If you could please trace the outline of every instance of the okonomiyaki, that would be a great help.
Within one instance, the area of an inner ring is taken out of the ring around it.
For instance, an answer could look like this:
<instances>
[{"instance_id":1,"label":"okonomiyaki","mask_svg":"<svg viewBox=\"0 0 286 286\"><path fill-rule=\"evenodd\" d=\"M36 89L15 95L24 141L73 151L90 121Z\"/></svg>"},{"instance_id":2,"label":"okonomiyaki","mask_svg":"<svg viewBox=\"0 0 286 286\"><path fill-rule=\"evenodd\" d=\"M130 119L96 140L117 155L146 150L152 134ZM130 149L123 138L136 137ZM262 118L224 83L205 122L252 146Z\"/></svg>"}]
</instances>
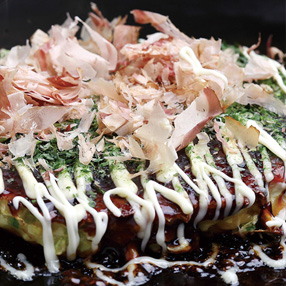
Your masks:
<instances>
[{"instance_id":1,"label":"okonomiyaki","mask_svg":"<svg viewBox=\"0 0 286 286\"><path fill-rule=\"evenodd\" d=\"M148 275L157 268L180 269L186 271L193 269L212 269L226 284L239 284L238 274L255 259L261 264L276 269L286 269L285 228L286 211L285 182L286 144L285 137L286 72L283 64L284 53L274 47L268 46L268 57L258 53L258 44L251 47L229 45L218 39L191 38L179 31L165 15L139 10L131 11L138 24L152 24L157 32L142 40L139 36L140 27L125 24L126 18L117 18L109 23L94 4L93 11L86 21L68 17L64 25L53 25L48 33L37 29L27 45L1 51L0 80L0 168L0 227L33 244L41 245L46 269L52 274L62 270L61 260L74 261L79 257L90 271L88 281L98 281L105 285L142 284L148 281ZM20 266L12 266L1 257L1 266L18 279L31 280L38 271L24 256L19 255ZM247 244L247 258L237 256L228 242L236 238L238 246ZM111 251L115 252L114 262L101 258ZM154 267L148 272L148 265Z\"/></svg>"}]
</instances>

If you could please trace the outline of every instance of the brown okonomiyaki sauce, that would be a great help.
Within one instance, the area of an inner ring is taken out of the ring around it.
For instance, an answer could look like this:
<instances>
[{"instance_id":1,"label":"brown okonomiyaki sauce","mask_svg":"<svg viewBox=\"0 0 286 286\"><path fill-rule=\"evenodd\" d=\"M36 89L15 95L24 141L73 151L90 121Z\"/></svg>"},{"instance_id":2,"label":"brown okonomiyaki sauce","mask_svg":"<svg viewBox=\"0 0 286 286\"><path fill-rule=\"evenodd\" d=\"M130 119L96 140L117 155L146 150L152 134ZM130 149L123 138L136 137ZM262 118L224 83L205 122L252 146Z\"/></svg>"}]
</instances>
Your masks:
<instances>
[{"instance_id":1,"label":"brown okonomiyaki sauce","mask_svg":"<svg viewBox=\"0 0 286 286\"><path fill-rule=\"evenodd\" d=\"M122 211L122 218L117 218L108 210L103 201L103 193L115 187L109 173L104 177L98 177L95 169L94 174L94 178L98 185L96 186L91 186L93 193L97 195L93 199L95 203L94 207L98 212L102 211L107 212L110 218L110 224L116 229L116 223L118 219L120 220L129 217L129 228L132 223L131 230L137 231L137 226L133 218L134 212L131 206L127 200L118 196L112 196L112 203ZM183 213L181 209L178 205L162 196L160 193L157 193L157 198L165 216L166 221L177 226L180 220L192 224L200 209L199 204L199 195L185 181L180 178L180 182L188 194L194 208L191 218ZM3 169L3 174L5 185L5 190L1 197L8 200L10 209L13 215L17 215L17 211L13 206L12 201L15 196L22 196L26 198L26 194L24 190L23 184L17 172ZM209 143L210 151L214 159L217 169L223 173L231 177L233 172L228 164L220 142L217 140L211 140ZM255 192L256 196L256 202L260 207L266 204L266 198L248 169L244 162L241 167L241 175L243 182ZM195 178L191 171L189 159L183 150L178 153L177 165L194 181ZM279 158L270 158L273 166L274 181L283 182L284 167L283 163ZM217 205L211 193L209 195L210 203L204 220L210 220L214 217ZM52 221L55 222L65 223L64 218L58 210L52 206L48 207L52 215ZM88 212L85 219L82 220L81 224L84 224L91 234L95 232L95 226L91 216ZM236 208L236 202L234 192L234 184L230 182L225 182L229 191L233 196L232 205L230 212L230 216ZM138 188L139 196L143 197L143 188L140 182L140 177L138 176L133 179ZM127 168L130 173L136 173L136 165L131 162L127 164ZM224 197L222 197L222 205L220 209L219 219L222 219L226 204ZM156 181L156 176L151 174L148 179ZM171 182L164 185L171 189L173 188ZM249 202L247 198L244 198L244 205L247 206ZM34 174L38 181L42 180L40 175ZM41 212L35 200L33 204ZM217 185L215 181L212 179L213 183ZM262 168L259 164L257 168ZM74 204L75 200L70 203Z\"/></svg>"},{"instance_id":2,"label":"brown okonomiyaki sauce","mask_svg":"<svg viewBox=\"0 0 286 286\"><path fill-rule=\"evenodd\" d=\"M165 269L153 263L136 264L135 271L136 275L135 280L137 285L226 285L221 275L234 266L240 285L252 285L256 283L263 285L283 285L286 279L286 270L277 270L264 266L262 260L252 251L252 246L267 244L263 251L273 259L282 259L280 240L282 233L278 231L249 233L244 238L229 232L222 234L210 232L205 233L193 227L193 222L200 210L199 203L199 195L183 179L179 178L182 185L187 192L194 208L192 216L184 214L179 206L158 193L156 195L166 221L165 236L167 246L179 246L177 230L182 221L186 224L185 236L189 243L190 251L180 254L167 253L164 259L171 262L183 261L191 264L176 265ZM99 251L95 254L88 258L92 262L100 264L110 269L105 271L115 282L126 283L128 278L126 269L114 273L112 269L123 266L134 257L148 256L157 259L161 259L161 249L156 242L156 233L158 226L158 217L155 218L150 237L145 251L140 250L141 241L137 237L139 227L134 220L134 210L127 200L118 196L111 196L112 203L121 210L121 217L116 217L108 210L103 201L103 192L115 187L109 175L105 177L97 177L95 170L94 177L100 186L90 186L96 194L94 201L96 210L108 213L109 220L107 230L102 239ZM24 265L17 258L18 253L23 253L35 268L35 274L33 281L21 282L2 272L1 285L111 285L98 276L93 269L89 268L85 258L78 258L74 261L68 261L60 256L60 272L56 274L48 273L45 264L42 247L28 243L2 230L0 230L0 249L1 257L14 268L20 270L24 269ZM26 196L21 180L15 171L3 170L5 190L1 197L8 200L8 204L13 215L17 216L17 211L11 202L15 196ZM255 181L245 162L240 164L242 181L253 190L256 196L256 203L261 209L261 217L268 211L271 212L270 205L266 203L266 196ZM233 172L228 164L220 142L214 140L209 142L210 151L218 170L231 177ZM270 157L273 166L274 182L284 182L285 168L281 159ZM183 150L178 155L177 165L194 181L195 178L191 171L189 159ZM94 235L96 229L91 215L87 214L80 224L89 234ZM210 202L207 213L203 219L210 220L214 218L217 205L210 192ZM206 266L195 266L192 262L202 263L212 255L214 244L219 249L214 262ZM53 222L65 223L64 218L57 209L50 207ZM236 208L233 182L227 182L227 188L233 196L232 206L230 211L231 215ZM258 169L262 174L261 155L255 151L250 153L252 158L256 159ZM143 197L143 189L138 176L133 179L138 188L139 196ZM227 203L222 197L222 204L218 218L222 218ZM130 173L136 173L136 166L131 163L127 164L127 168ZM156 181L156 175L149 175L149 179ZM249 204L248 199L244 198L244 207ZM172 184L164 183L166 187L172 189ZM38 181L41 181L39 174L34 174ZM265 229L263 225L257 225L259 230ZM36 202L32 204L41 211ZM76 204L75 200L70 204Z\"/></svg>"},{"instance_id":3,"label":"brown okonomiyaki sauce","mask_svg":"<svg viewBox=\"0 0 286 286\"><path fill-rule=\"evenodd\" d=\"M281 258L280 234L255 233L243 238L230 233L218 234L205 234L192 227L193 219L188 222L188 218L177 205L169 201L159 194L156 194L168 223L165 232L167 245L178 245L176 233L178 225L182 220L187 223L185 233L190 245L190 251L182 254L168 254L164 259L171 261L187 261L204 262L212 253L213 244L217 245L218 253L214 262L206 267L190 265L173 266L167 269L163 269L153 264L144 263L136 266L136 285L226 285L220 274L235 265L240 285L252 285L256 283L263 285L283 285L286 279L286 270L277 270L264 266L262 262L252 251L251 245L269 243L269 247L264 250L273 259ZM101 286L110 284L97 277L94 270L87 267L84 258L79 258L74 261L68 261L64 258L60 258L60 273L52 274L46 270L42 246L29 243L4 230L0 230L0 252L2 257L12 266L18 270L24 267L17 258L18 253L23 253L35 268L35 275L32 281L19 281L2 271L0 277L2 285L96 285ZM102 240L99 252L90 257L90 261L100 264L111 269L109 273L115 281L126 283L128 277L125 270L112 274L112 268L122 267L131 259L134 251L139 256L146 255L155 258L161 258L161 249L155 246L156 223L154 224L152 234L145 252L140 251L140 241L137 237L138 227L134 221L132 208L126 200L115 195L112 199L115 205L122 210L122 218L116 218L109 212L109 223L107 231ZM17 195L25 196L22 183L16 172L3 170L6 185L6 189L3 195L10 201ZM210 144L210 149L217 166L222 172L231 175L231 171L220 144ZM257 199L261 198L261 204L265 203L259 189L248 170L244 168L242 175L244 182L256 192ZM189 160L182 150L176 163L191 177ZM275 180L279 181L283 180L284 167L280 160L274 159L274 168ZM87 216L80 224L86 224L85 229L92 234L95 230L91 215ZM198 211L198 197L185 183L185 186L195 207L194 217ZM108 211L103 202L102 193L97 192L95 209ZM99 182L102 189L108 189L112 187L106 178ZM206 218L212 219L215 209L215 203L211 204ZM64 218L55 210L54 221L64 223ZM137 176L134 180L140 190L143 189ZM128 167L130 173L135 173L134 167L131 163ZM233 184L228 182L228 189L234 194ZM17 212L10 202L10 209L16 216ZM156 180L155 176L151 176L152 180ZM252 156L259 156L253 152ZM232 205L232 210L236 207Z\"/></svg>"},{"instance_id":4,"label":"brown okonomiyaki sauce","mask_svg":"<svg viewBox=\"0 0 286 286\"><path fill-rule=\"evenodd\" d=\"M225 234L212 237L203 237L200 241L200 247L194 251L183 255L169 255L166 259L172 261L178 260L189 261L202 261L206 259L210 253L212 243L216 243L219 247L219 251L215 263L206 268L194 266L176 266L169 269L162 269L154 265L143 264L138 267L137 271L141 273L136 285L187 285L191 286L196 285L226 285L218 273L218 270L224 270L230 267L235 263L238 267L237 275L239 279L240 285L253 285L258 282L261 285L283 285L286 281L286 270L277 270L264 266L261 261L250 251L251 243L264 243L270 240L269 237L253 236L248 239L244 239L233 235ZM86 267L83 259L79 258L72 262L61 259L61 271L56 274L48 273L44 265L44 260L41 246L30 244L8 232L4 230L0 230L0 252L2 257L15 268L21 269L22 265L17 259L17 254L21 252L26 256L28 261L34 265L36 270L33 281L19 281L2 271L0 273L1 286L36 285L61 285L65 286L74 285L112 285L103 281L94 274L93 270ZM121 266L125 263L124 250L112 246L103 246L101 250L91 258L104 266L112 268ZM279 242L273 242L271 247L266 250L268 254L279 259ZM126 282L126 273L120 272L113 276L117 281Z\"/></svg>"},{"instance_id":5,"label":"brown okonomiyaki sauce","mask_svg":"<svg viewBox=\"0 0 286 286\"><path fill-rule=\"evenodd\" d=\"M252 285L259 282L263 285L282 285L286 276L286 270L276 270L264 266L261 260L252 251L251 245L269 243L269 247L264 250L272 259L281 259L280 238L282 233L254 233L242 238L231 233L218 234L210 233L204 233L193 227L193 221L199 211L199 196L193 189L180 178L181 183L187 192L194 207L194 212L191 218L182 212L179 206L157 193L157 197L167 222L165 232L167 246L178 246L177 229L181 221L186 223L185 234L190 246L189 252L181 254L168 254L163 258L169 261L189 261L202 262L209 258L213 251L212 248L214 244L218 246L218 254L214 262L206 267L190 265L173 266L167 269L163 269L156 265L147 263L136 265L136 285L226 285L220 274L235 265L240 285ZM112 274L112 269L121 267L135 256L149 256L157 259L161 258L161 249L156 243L156 233L158 225L158 218L156 217L153 225L152 232L145 251L141 251L141 241L136 237L140 227L134 221L134 212L127 200L118 196L112 196L113 203L121 210L122 214L120 218L116 217L108 210L103 202L103 192L112 189L114 185L109 175L99 178L94 171L94 177L99 184L100 190L95 186L91 186L96 193L95 202L95 210L108 212L109 220L107 230L101 242L99 251L90 258L91 262L100 264L111 269L108 273L115 280L123 283L127 282L127 272L123 270ZM0 248L1 256L16 269L22 269L23 265L17 258L18 253L23 253L35 268L35 274L33 281L21 282L2 272L0 285L110 285L98 277L93 269L88 268L83 257L73 261L68 261L61 256L60 273L52 274L46 270L42 246L31 244L1 229L0 234ZM18 214L12 203L12 199L16 196L26 196L21 179L16 171L2 170L5 183L5 190L2 196L9 201L9 206L13 216ZM232 177L232 171L228 164L220 142L213 140L208 144L218 170ZM242 180L255 192L258 205L267 209L265 197L245 164L241 166ZM189 160L184 151L179 151L177 164L191 179L195 179L191 171ZM272 157L274 180L279 182L283 180L284 169L283 162L279 159ZM94 234L96 230L91 215L87 215L80 223L89 234ZM210 220L215 216L216 204L210 193L211 200L205 218ZM49 212L53 212L53 221L65 223L64 218L57 209L51 207ZM133 179L138 187L139 195L143 197L143 189L138 176ZM136 164L131 163L126 165L130 173L136 173ZM222 218L226 203L223 197L219 218ZM234 184L227 181L228 189L234 197ZM230 215L236 207L234 198L230 212ZM150 179L156 181L156 175L149 175ZM250 155L259 159L259 154L254 153ZM172 188L171 184L166 183L166 187ZM243 204L248 205L246 197ZM34 174L39 181L41 177ZM34 206L37 207L37 203L33 202Z\"/></svg>"}]
</instances>

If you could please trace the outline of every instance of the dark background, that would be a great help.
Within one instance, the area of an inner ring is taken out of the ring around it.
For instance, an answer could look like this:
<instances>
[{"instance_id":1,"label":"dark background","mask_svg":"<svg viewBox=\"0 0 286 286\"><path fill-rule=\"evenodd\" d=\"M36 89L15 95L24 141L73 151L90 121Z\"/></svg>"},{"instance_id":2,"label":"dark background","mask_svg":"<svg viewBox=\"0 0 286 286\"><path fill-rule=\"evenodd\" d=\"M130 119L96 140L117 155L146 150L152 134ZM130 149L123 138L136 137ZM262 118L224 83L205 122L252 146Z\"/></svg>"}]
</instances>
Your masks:
<instances>
[{"instance_id":1,"label":"dark background","mask_svg":"<svg viewBox=\"0 0 286 286\"><path fill-rule=\"evenodd\" d=\"M273 36L272 44L282 49L285 53L286 47L285 16L286 4L286 0L235 0L176 0L170 1L152 0L97 0L96 2L105 17L111 20L116 16L129 14L128 23L133 25L133 16L128 13L133 9L143 9L161 13L161 14L168 15L172 22L183 32L191 36L209 38L212 36L217 39L220 38L231 44L238 43L249 46L257 42L259 32L262 36L262 42L260 48L262 52L266 52L266 42L269 36ZM78 16L86 20L90 7L90 0L0 0L0 47L9 48L20 43L22 46L38 27L47 32L52 24L61 24L66 18L66 13L69 12L72 17ZM143 30L144 34L155 32L150 27L146 26Z\"/></svg>"}]
</instances>

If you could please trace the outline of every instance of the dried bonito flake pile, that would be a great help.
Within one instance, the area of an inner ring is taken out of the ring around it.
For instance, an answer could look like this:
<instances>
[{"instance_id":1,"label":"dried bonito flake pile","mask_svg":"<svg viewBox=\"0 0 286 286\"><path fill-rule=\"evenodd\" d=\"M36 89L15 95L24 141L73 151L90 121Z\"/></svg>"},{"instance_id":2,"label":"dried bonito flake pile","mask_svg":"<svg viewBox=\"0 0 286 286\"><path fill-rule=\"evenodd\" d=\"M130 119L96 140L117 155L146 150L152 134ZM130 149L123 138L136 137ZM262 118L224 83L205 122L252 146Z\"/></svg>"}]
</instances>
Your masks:
<instances>
[{"instance_id":1,"label":"dried bonito flake pile","mask_svg":"<svg viewBox=\"0 0 286 286\"><path fill-rule=\"evenodd\" d=\"M282 116L286 114L285 105L275 98L271 89L255 84L256 80L273 77L284 92L286 88L280 75L286 75L284 67L276 61L255 53L255 44L252 48L241 47L240 52L249 60L243 68L237 61L239 55L229 48L222 49L221 39L190 38L178 30L167 17L156 13L138 10L131 11L138 24L150 24L158 31L143 40L139 38L140 26L125 25L127 17L114 19L110 22L105 19L95 4L91 4L93 11L85 21L68 17L63 25L53 25L48 33L37 29L25 46L15 46L1 59L0 74L0 136L11 139L9 145L1 144L0 148L6 162L11 163L11 159L28 155L33 155L36 139L48 141L56 137L59 150L67 150L73 147L73 139L79 135L80 161L84 164L88 164L95 152L100 152L104 146L103 137L108 134L114 134L113 142L119 146L126 160L132 157L150 160L149 171L155 172L167 166L171 166L177 157L177 151L185 147L208 121L234 102L245 104L254 102L265 107L270 107ZM61 132L52 125L56 122L71 119L81 119L80 127L71 131ZM96 139L80 135L87 132L95 116L99 125ZM283 57L283 53L275 48L269 48L270 53ZM18 133L24 134L20 138L14 135Z\"/></svg>"}]
</instances>

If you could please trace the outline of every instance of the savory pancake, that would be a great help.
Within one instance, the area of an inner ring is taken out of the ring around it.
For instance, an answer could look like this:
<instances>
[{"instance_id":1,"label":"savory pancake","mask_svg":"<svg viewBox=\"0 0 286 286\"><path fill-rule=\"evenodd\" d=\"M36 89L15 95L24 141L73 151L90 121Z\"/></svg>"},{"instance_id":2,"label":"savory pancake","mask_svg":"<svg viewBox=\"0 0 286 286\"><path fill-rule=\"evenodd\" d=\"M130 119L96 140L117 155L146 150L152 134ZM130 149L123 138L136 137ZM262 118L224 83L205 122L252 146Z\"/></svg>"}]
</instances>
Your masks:
<instances>
[{"instance_id":1,"label":"savory pancake","mask_svg":"<svg viewBox=\"0 0 286 286\"><path fill-rule=\"evenodd\" d=\"M78 18L68 18L62 26L54 25L48 33L37 30L27 46L17 46L4 53L0 68L0 125L0 227L19 236L28 242L42 246L47 270L55 274L63 269L63 261L74 261L81 256L83 265L92 272L91 281L102 281L106 284L140 284L147 276L145 267L152 267L201 271L213 267L226 283L238 284L239 263L257 259L266 265L278 269L285 269L285 169L286 155L285 126L286 72L283 64L255 52L255 48L230 46L214 39L193 39L180 32L167 17L151 12L136 10L132 12L138 24L151 23L159 32L148 36L146 40L138 39L139 27L124 25L124 18L110 24L94 6L94 13L84 22ZM30 280L37 271L22 254L20 269L9 267L2 257L1 265L19 279ZM227 257L225 245L220 245L220 237L238 240L236 248L245 243L250 258L235 260L235 252L229 247L229 256L220 264L220 257ZM108 258L108 252L114 252L116 258ZM81 38L76 37L81 24Z\"/></svg>"}]
</instances>

